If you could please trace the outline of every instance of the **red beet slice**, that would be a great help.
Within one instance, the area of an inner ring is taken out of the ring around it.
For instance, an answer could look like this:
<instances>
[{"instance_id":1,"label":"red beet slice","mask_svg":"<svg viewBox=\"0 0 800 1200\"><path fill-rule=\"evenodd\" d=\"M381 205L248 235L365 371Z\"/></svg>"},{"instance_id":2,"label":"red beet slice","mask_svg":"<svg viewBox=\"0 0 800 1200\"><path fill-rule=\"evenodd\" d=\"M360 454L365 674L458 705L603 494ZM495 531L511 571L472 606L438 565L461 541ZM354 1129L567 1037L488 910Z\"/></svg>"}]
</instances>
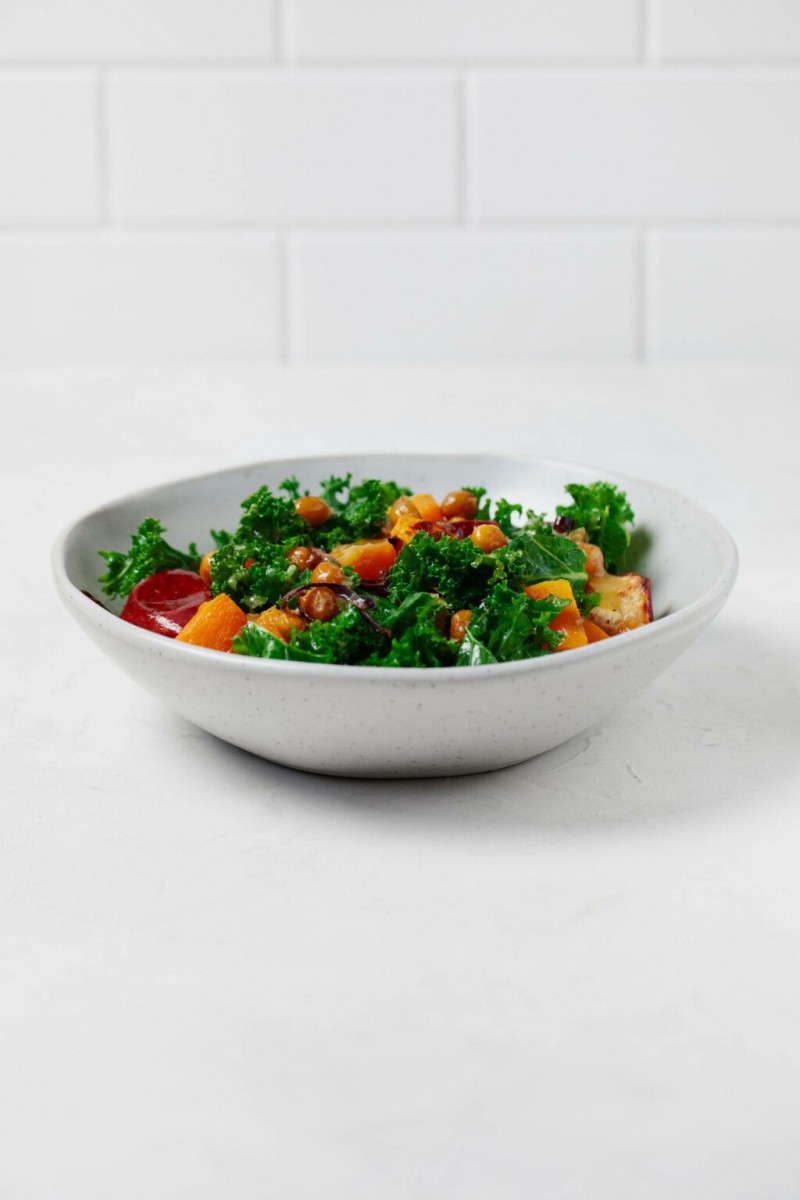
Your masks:
<instances>
[{"instance_id":1,"label":"red beet slice","mask_svg":"<svg viewBox=\"0 0 800 1200\"><path fill-rule=\"evenodd\" d=\"M159 572L143 580L132 589L121 615L122 619L147 630L174 638L194 615L201 604L213 598L210 589L197 573L183 569L173 569Z\"/></svg>"}]
</instances>

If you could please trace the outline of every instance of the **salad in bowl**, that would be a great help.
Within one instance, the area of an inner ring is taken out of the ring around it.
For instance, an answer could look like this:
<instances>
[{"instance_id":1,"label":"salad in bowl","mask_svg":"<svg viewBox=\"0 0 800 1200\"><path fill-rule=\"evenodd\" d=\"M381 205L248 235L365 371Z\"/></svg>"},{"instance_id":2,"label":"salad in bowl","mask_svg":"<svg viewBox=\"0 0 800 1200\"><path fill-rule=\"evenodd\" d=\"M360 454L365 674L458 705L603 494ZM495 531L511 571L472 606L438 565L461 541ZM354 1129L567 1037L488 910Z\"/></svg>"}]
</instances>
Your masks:
<instances>
[{"instance_id":1,"label":"salad in bowl","mask_svg":"<svg viewBox=\"0 0 800 1200\"><path fill-rule=\"evenodd\" d=\"M484 486L459 486L438 498L387 479L369 478L356 481L351 473L328 476L311 491L290 474L274 491L264 483L244 499L237 527L210 532L209 547L177 549L164 537L167 532L155 515L142 520L127 549L100 550L106 568L99 581L108 598L124 601L120 619L159 635L211 650L266 659L346 666L406 668L470 667L529 659L575 650L625 634L652 621L651 585L647 576L625 570L634 515L626 493L610 482L566 483L564 500L549 517L503 497L493 499Z\"/></svg>"}]
</instances>

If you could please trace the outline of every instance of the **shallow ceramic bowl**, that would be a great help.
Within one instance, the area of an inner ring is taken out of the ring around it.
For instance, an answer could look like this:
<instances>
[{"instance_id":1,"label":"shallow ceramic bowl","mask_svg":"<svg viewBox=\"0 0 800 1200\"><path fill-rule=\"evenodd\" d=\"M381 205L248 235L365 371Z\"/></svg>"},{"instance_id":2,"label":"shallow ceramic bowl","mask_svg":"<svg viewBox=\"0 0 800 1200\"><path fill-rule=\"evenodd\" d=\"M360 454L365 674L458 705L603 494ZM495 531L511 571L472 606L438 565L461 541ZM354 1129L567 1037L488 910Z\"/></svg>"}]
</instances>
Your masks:
<instances>
[{"instance_id":1,"label":"shallow ceramic bowl","mask_svg":"<svg viewBox=\"0 0 800 1200\"><path fill-rule=\"evenodd\" d=\"M489 457L439 457L383 455L294 459L259 463L170 484L128 496L75 522L61 535L54 549L55 578L62 600L83 629L125 671L167 705L212 734L278 763L315 772L370 777L426 776L480 772L514 764L559 745L627 703L683 651L717 614L732 588L738 563L734 542L717 521L691 501L663 487L600 470L558 462ZM173 544L207 546L209 528L236 527L241 500L264 482L274 488L293 472L310 489L330 473L396 479L416 490L440 495L455 487L477 483L541 512L565 501L564 483L608 479L627 490L646 544L636 567L651 577L655 623L586 648L527 661L467 668L409 669L334 666L255 659L192 647L137 628L92 602L81 591L98 591L99 548L124 548L143 517L161 518Z\"/></svg>"}]
</instances>

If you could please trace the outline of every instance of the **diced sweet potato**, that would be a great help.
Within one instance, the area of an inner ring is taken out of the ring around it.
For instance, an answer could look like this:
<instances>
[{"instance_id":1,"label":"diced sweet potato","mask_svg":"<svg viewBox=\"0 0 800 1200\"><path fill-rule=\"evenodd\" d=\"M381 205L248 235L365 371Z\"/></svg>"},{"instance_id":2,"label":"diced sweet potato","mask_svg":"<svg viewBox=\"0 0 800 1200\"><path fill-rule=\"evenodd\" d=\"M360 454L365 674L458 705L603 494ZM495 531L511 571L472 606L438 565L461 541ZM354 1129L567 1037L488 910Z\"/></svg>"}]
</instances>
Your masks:
<instances>
[{"instance_id":1,"label":"diced sweet potato","mask_svg":"<svg viewBox=\"0 0 800 1200\"><path fill-rule=\"evenodd\" d=\"M551 595L563 599L567 599L571 602L550 622L550 628L565 634L556 649L560 651L585 646L588 641L579 610L574 598L571 586L567 580L557 579L542 582L525 587L525 593L535 599L545 599Z\"/></svg>"},{"instance_id":2,"label":"diced sweet potato","mask_svg":"<svg viewBox=\"0 0 800 1200\"><path fill-rule=\"evenodd\" d=\"M441 507L431 494L422 494L411 496L411 500L416 507L419 513L420 519L427 521L438 522L443 519Z\"/></svg>"},{"instance_id":3,"label":"diced sweet potato","mask_svg":"<svg viewBox=\"0 0 800 1200\"><path fill-rule=\"evenodd\" d=\"M378 540L365 540L355 543L338 546L331 551L331 556L340 566L353 568L362 580L371 580L380 578L382 574L389 570L397 557L397 552L388 538Z\"/></svg>"},{"instance_id":4,"label":"diced sweet potato","mask_svg":"<svg viewBox=\"0 0 800 1200\"><path fill-rule=\"evenodd\" d=\"M239 633L247 619L245 614L226 594L221 594L202 604L192 618L177 636L176 640L198 646L223 651L230 651L233 638Z\"/></svg>"},{"instance_id":5,"label":"diced sweet potato","mask_svg":"<svg viewBox=\"0 0 800 1200\"><path fill-rule=\"evenodd\" d=\"M609 635L591 620L585 618L583 622L583 626L589 644L600 641L607 640Z\"/></svg>"},{"instance_id":6,"label":"diced sweet potato","mask_svg":"<svg viewBox=\"0 0 800 1200\"><path fill-rule=\"evenodd\" d=\"M590 580L589 590L601 596L601 603L591 611L591 621L608 634L612 636L641 626L653 621L650 582L646 577L636 574L627 574L616 576L605 573Z\"/></svg>"},{"instance_id":7,"label":"diced sweet potato","mask_svg":"<svg viewBox=\"0 0 800 1200\"><path fill-rule=\"evenodd\" d=\"M415 514L404 514L400 516L391 529L390 536L404 543L411 541L421 526L421 518Z\"/></svg>"},{"instance_id":8,"label":"diced sweet potato","mask_svg":"<svg viewBox=\"0 0 800 1200\"><path fill-rule=\"evenodd\" d=\"M298 613L284 610L279 606L273 606L254 616L249 618L249 620L285 642L289 642L292 629L303 630L307 628L308 622Z\"/></svg>"},{"instance_id":9,"label":"diced sweet potato","mask_svg":"<svg viewBox=\"0 0 800 1200\"><path fill-rule=\"evenodd\" d=\"M203 556L198 569L198 573L205 583L210 586L211 580L211 561L215 552L212 551Z\"/></svg>"}]
</instances>

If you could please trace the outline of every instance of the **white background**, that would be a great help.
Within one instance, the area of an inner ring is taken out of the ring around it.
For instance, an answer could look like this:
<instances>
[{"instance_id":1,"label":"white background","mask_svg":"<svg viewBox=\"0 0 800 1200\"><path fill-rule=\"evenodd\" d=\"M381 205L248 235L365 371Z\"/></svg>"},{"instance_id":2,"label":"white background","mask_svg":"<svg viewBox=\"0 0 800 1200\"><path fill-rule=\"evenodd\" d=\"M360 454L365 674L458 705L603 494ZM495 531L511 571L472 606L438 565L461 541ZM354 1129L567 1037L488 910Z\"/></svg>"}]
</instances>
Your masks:
<instances>
[{"instance_id":1,"label":"white background","mask_svg":"<svg viewBox=\"0 0 800 1200\"><path fill-rule=\"evenodd\" d=\"M0 366L98 362L604 359L610 361L705 359L793 360L800 355L800 8L796 0L340 0L4 0L0 5Z\"/></svg>"}]
</instances>

